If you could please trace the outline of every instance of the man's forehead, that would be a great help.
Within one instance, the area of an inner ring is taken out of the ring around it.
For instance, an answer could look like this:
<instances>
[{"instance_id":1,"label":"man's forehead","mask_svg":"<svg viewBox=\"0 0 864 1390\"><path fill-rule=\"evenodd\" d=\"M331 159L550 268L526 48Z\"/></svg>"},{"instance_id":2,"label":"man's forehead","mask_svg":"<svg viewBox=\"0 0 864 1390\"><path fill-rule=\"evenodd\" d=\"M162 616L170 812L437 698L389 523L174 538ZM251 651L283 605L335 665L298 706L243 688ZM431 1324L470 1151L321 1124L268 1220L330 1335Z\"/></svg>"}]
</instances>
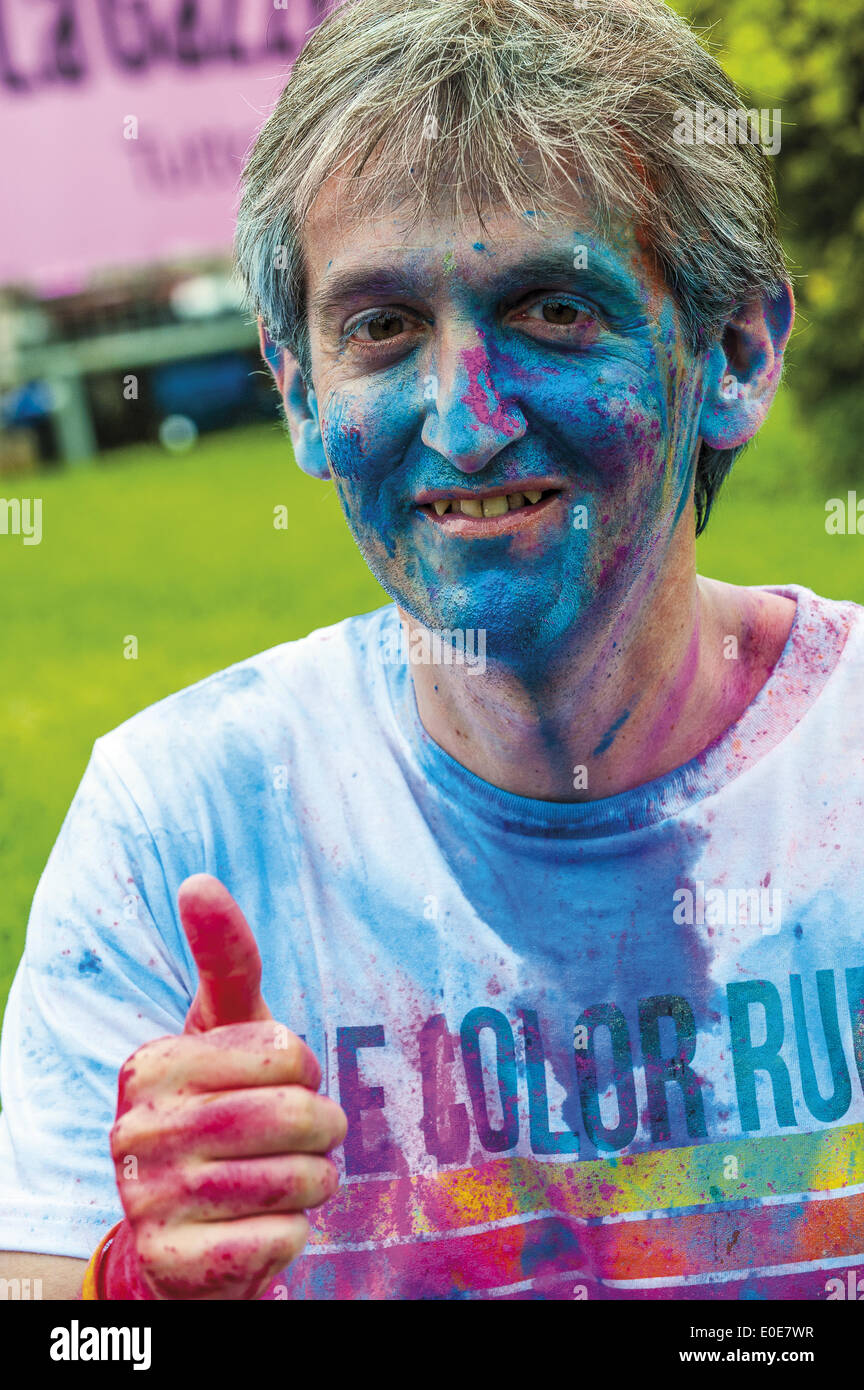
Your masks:
<instances>
[{"instance_id":1,"label":"man's forehead","mask_svg":"<svg viewBox=\"0 0 864 1390\"><path fill-rule=\"evenodd\" d=\"M594 269L655 286L657 276L637 229L623 218L607 219L602 227L588 200L575 193L552 208L526 207L516 212L503 201L484 204L480 213L467 199L457 208L449 196L419 208L408 193L393 194L373 208L360 206L344 179L337 176L325 183L303 226L303 243L310 299L340 278L367 269L371 282L379 270L403 267L407 275L433 261L492 281L523 265L538 273L545 265L550 277L594 261Z\"/></svg>"}]
</instances>

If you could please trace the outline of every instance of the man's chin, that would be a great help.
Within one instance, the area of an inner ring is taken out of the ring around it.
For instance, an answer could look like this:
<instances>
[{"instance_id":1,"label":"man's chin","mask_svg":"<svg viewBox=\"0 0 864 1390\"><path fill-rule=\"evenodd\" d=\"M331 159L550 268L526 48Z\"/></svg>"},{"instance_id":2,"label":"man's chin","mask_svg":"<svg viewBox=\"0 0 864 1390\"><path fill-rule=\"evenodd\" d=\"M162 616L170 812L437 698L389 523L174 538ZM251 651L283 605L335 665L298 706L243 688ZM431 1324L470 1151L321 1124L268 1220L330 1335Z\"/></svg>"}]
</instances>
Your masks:
<instances>
[{"instance_id":1,"label":"man's chin","mask_svg":"<svg viewBox=\"0 0 864 1390\"><path fill-rule=\"evenodd\" d=\"M430 596L397 598L397 606L413 626L418 625L431 636L451 645L483 646L488 664L521 665L532 660L542 661L550 646L560 645L562 635L576 619L575 612L568 616L550 606L548 593L543 597L500 593L498 597L470 595L456 585L454 593L438 593L433 600ZM419 634L415 641L419 650L423 639Z\"/></svg>"}]
</instances>

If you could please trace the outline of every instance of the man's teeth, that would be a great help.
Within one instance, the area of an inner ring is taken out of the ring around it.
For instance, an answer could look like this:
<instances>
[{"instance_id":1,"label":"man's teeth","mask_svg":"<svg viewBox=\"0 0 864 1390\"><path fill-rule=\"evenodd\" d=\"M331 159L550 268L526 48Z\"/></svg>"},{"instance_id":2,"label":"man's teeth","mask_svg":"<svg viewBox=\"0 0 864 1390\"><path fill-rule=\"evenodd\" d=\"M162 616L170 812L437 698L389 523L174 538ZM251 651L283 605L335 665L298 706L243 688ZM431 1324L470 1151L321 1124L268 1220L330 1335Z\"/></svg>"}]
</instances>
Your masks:
<instances>
[{"instance_id":1,"label":"man's teeth","mask_svg":"<svg viewBox=\"0 0 864 1390\"><path fill-rule=\"evenodd\" d=\"M482 502L482 512L484 517L491 517L500 516L506 514L509 509L506 495L483 499Z\"/></svg>"},{"instance_id":2,"label":"man's teeth","mask_svg":"<svg viewBox=\"0 0 864 1390\"><path fill-rule=\"evenodd\" d=\"M460 513L476 518L502 516L509 510L519 509L527 503L532 505L539 501L543 495L542 491L531 490L524 493L520 492L481 499L448 499L436 500L432 504L437 515L441 516L451 510L455 513Z\"/></svg>"}]
</instances>

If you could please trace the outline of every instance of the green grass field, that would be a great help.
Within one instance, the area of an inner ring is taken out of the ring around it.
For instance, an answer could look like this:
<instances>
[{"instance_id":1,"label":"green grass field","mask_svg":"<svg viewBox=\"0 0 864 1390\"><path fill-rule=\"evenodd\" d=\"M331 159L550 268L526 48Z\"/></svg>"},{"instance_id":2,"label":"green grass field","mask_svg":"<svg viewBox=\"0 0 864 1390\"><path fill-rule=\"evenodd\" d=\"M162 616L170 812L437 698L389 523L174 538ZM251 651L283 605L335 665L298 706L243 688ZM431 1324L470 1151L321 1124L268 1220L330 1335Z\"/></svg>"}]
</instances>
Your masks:
<instances>
[{"instance_id":1,"label":"green grass field","mask_svg":"<svg viewBox=\"0 0 864 1390\"><path fill-rule=\"evenodd\" d=\"M7 600L0 636L2 736L0 767L0 1004L1 1009L21 951L32 894L96 737L153 701L247 655L387 601L368 572L344 525L332 485L309 480L294 466L285 434L277 425L206 437L188 454L173 458L150 446L107 455L94 467L0 483L1 494L43 497L42 544L25 547L20 536L0 535L0 579ZM741 458L700 545L700 571L737 583L800 582L828 596L864 600L864 539L825 534L825 499L835 491L814 477L818 449L783 397L757 445ZM288 530L273 529L273 508L288 506ZM138 637L138 660L124 660L124 638Z\"/></svg>"}]
</instances>

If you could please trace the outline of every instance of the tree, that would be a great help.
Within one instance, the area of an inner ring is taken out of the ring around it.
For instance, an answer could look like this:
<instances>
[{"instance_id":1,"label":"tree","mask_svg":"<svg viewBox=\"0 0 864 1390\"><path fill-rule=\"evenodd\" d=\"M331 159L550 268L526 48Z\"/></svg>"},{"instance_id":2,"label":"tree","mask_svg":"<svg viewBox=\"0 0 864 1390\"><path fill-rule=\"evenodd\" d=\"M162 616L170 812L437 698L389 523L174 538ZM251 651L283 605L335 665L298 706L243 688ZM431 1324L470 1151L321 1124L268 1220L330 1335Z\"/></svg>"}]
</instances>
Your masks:
<instances>
[{"instance_id":1,"label":"tree","mask_svg":"<svg viewBox=\"0 0 864 1390\"><path fill-rule=\"evenodd\" d=\"M781 230L791 262L800 319L790 347L789 384L804 407L817 418L820 436L825 446L820 471L835 481L861 478L860 442L864 437L864 95L864 5L855 0L763 0L758 10L745 0L676 0L674 7L696 27L716 57L741 89L747 106L782 110L782 139L775 170L781 213Z\"/></svg>"}]
</instances>

